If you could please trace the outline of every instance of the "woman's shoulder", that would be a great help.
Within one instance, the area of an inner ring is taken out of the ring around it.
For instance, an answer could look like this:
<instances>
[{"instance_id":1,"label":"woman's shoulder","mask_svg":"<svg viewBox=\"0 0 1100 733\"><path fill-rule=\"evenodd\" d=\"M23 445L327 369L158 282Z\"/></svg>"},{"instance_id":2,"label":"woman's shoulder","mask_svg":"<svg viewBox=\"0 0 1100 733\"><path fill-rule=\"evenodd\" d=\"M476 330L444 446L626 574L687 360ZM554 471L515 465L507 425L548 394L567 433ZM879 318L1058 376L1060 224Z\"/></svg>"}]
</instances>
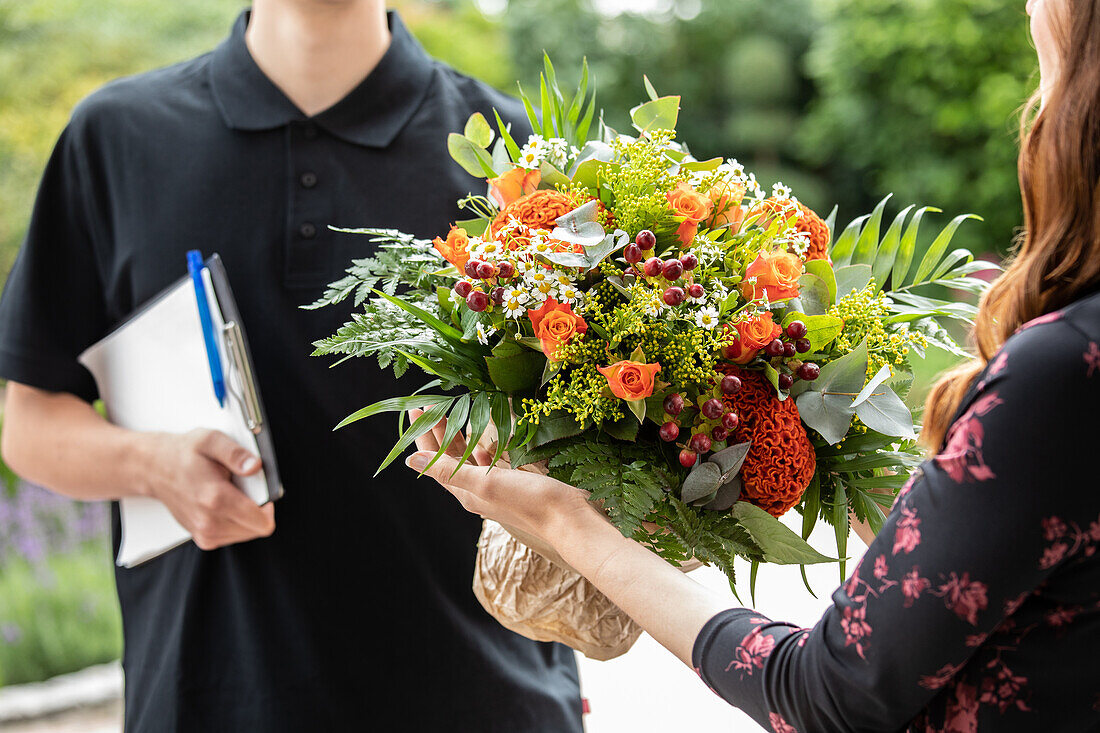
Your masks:
<instances>
[{"instance_id":1,"label":"woman's shoulder","mask_svg":"<svg viewBox=\"0 0 1100 733\"><path fill-rule=\"evenodd\" d=\"M1090 381L1096 376L1095 386L1100 386L1100 291L1088 295L1065 307L1036 318L1020 326L990 363L985 377L992 377L1011 364L1016 373L1038 374L1053 378L1068 379L1073 382Z\"/></svg>"}]
</instances>

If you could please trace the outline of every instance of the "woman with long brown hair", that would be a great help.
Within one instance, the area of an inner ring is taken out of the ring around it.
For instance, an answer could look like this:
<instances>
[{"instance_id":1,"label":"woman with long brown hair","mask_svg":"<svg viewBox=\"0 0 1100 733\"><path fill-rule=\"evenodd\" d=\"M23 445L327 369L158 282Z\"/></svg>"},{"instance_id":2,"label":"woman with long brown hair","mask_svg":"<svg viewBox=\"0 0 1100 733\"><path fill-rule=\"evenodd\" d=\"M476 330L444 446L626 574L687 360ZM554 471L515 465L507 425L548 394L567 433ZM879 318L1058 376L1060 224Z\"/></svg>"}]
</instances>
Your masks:
<instances>
[{"instance_id":1,"label":"woman with long brown hair","mask_svg":"<svg viewBox=\"0 0 1100 733\"><path fill-rule=\"evenodd\" d=\"M933 456L914 472L878 536L817 625L804 630L728 604L639 545L622 537L578 491L553 479L502 469L463 468L452 477L455 458L443 457L429 471L471 511L498 520L545 541L728 701L778 733L854 730L1017 731L1100 730L1100 502L1094 445L1100 424L1100 0L1030 0L1028 7L1043 80L1018 164L1027 226L1012 263L983 299L974 332L978 358L943 377L929 395L923 437ZM438 445L425 438L407 464L422 470Z\"/></svg>"}]
</instances>

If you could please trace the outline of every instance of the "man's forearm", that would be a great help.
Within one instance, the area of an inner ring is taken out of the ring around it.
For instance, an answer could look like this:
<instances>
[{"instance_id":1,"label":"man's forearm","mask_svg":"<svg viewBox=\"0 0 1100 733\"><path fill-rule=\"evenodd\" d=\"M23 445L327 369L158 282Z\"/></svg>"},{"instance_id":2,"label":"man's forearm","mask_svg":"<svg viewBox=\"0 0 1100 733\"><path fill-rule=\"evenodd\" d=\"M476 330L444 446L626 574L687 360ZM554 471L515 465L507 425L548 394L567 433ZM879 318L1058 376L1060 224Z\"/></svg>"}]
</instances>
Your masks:
<instances>
[{"instance_id":1,"label":"man's forearm","mask_svg":"<svg viewBox=\"0 0 1100 733\"><path fill-rule=\"evenodd\" d=\"M84 500L103 500L145 494L149 491L147 465L149 461L150 436L117 427L104 420L89 404L71 394L46 392L18 384L9 384L2 442L4 459L15 472L27 479L62 494Z\"/></svg>"},{"instance_id":2,"label":"man's forearm","mask_svg":"<svg viewBox=\"0 0 1100 733\"><path fill-rule=\"evenodd\" d=\"M610 524L593 514L557 527L553 533L556 548L566 562L591 581L595 586L661 644L690 667L694 640L707 621L721 611L732 606L728 599L707 589L641 545L624 537Z\"/></svg>"}]
</instances>

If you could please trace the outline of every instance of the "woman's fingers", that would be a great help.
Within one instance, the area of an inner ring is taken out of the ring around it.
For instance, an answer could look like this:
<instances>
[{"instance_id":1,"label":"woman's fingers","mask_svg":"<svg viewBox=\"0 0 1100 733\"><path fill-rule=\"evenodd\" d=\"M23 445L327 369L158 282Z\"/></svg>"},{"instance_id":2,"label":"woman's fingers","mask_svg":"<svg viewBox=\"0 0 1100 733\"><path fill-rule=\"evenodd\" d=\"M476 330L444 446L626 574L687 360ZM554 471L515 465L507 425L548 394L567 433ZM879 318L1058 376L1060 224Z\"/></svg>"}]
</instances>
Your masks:
<instances>
[{"instance_id":1,"label":"woman's fingers","mask_svg":"<svg viewBox=\"0 0 1100 733\"><path fill-rule=\"evenodd\" d=\"M425 433L414 440L418 451L429 451L434 454L439 448L439 442L433 430ZM415 409L410 409L407 414L411 422L414 422L424 414L423 410Z\"/></svg>"},{"instance_id":2,"label":"woman's fingers","mask_svg":"<svg viewBox=\"0 0 1100 733\"><path fill-rule=\"evenodd\" d=\"M442 456L428 469L424 470L433 457L430 453L422 451L410 455L406 461L406 465L434 479L449 490L458 489L484 498L491 493L490 484L496 477L491 475L497 472L486 472L483 467L473 465L468 462L456 471L458 460L449 454Z\"/></svg>"}]
</instances>

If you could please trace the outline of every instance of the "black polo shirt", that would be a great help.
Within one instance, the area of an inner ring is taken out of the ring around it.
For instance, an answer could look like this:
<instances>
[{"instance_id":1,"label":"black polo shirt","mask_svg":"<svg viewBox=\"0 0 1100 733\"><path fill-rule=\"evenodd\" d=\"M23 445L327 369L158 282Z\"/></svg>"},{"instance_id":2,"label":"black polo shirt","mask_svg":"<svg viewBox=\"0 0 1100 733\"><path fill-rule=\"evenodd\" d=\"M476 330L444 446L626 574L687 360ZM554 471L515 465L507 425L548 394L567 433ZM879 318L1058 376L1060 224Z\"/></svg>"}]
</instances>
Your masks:
<instances>
[{"instance_id":1,"label":"black polo shirt","mask_svg":"<svg viewBox=\"0 0 1100 733\"><path fill-rule=\"evenodd\" d=\"M79 104L46 169L27 238L0 300L0 377L94 400L95 384L75 358L134 309L184 274L187 249L222 254L249 335L287 493L277 505L274 536L206 553L189 543L141 567L116 571L124 623L127 731L176 731L580 731L581 706L573 654L561 645L535 643L503 629L481 609L470 590L479 522L433 483L419 481L400 465L371 478L395 439L395 420L384 417L333 433L331 428L350 411L409 389L365 360L335 368L309 355L312 341L335 331L351 309L299 310L372 246L362 237L332 233L327 225L391 227L428 237L440 234L458 214L454 201L477 185L446 153L446 134L461 129L469 114L497 109L527 134L519 104L431 59L391 14L392 45L375 71L340 103L308 119L260 72L244 45L245 13L216 51L186 63L111 83Z\"/></svg>"}]
</instances>

